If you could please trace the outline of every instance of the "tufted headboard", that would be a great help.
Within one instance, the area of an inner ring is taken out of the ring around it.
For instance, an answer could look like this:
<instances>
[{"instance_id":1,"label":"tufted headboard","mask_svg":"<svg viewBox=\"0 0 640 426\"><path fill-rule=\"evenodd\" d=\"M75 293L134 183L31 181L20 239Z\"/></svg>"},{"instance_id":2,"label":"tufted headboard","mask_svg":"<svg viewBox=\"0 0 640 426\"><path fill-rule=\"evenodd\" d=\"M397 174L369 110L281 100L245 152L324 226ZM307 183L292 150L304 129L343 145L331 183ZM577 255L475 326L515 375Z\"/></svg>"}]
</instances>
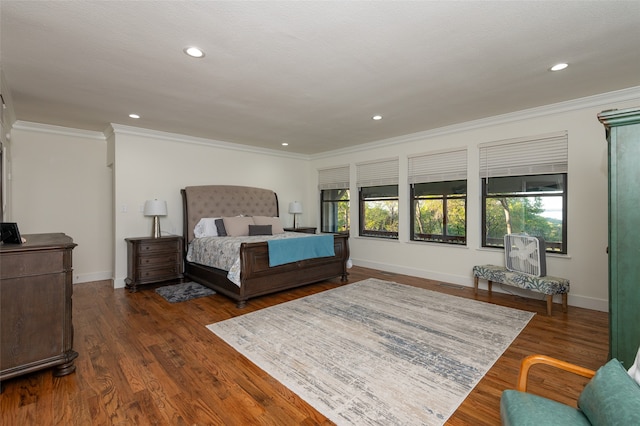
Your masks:
<instances>
[{"instance_id":1,"label":"tufted headboard","mask_svg":"<svg viewBox=\"0 0 640 426\"><path fill-rule=\"evenodd\" d=\"M183 199L183 217L184 225L183 234L185 238L185 245L194 239L194 228L201 218L214 217L230 217L240 215L277 217L279 214L277 194L271 190L252 187L224 185L187 186L181 191Z\"/></svg>"}]
</instances>

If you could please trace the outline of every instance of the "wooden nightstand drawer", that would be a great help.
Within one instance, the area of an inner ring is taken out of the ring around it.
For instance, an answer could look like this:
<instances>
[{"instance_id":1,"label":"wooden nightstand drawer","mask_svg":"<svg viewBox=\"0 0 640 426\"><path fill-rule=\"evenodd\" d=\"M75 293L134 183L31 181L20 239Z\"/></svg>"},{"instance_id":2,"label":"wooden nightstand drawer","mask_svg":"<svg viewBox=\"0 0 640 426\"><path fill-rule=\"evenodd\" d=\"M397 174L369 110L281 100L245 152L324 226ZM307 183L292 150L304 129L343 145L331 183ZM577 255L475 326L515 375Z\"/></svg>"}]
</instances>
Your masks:
<instances>
[{"instance_id":1,"label":"wooden nightstand drawer","mask_svg":"<svg viewBox=\"0 0 640 426\"><path fill-rule=\"evenodd\" d=\"M176 252L180 250L181 244L178 240L173 239L162 241L162 239L157 239L160 241L145 241L140 244L139 251L140 255L162 252Z\"/></svg>"},{"instance_id":2,"label":"wooden nightstand drawer","mask_svg":"<svg viewBox=\"0 0 640 426\"><path fill-rule=\"evenodd\" d=\"M128 262L128 275L125 281L127 287L132 291L136 291L138 285L156 283L173 280L181 281L183 277L183 268L182 264L183 254L183 239L179 236L165 236L167 237L153 238L149 237L141 238L128 238L124 240L127 242Z\"/></svg>"},{"instance_id":3,"label":"wooden nightstand drawer","mask_svg":"<svg viewBox=\"0 0 640 426\"><path fill-rule=\"evenodd\" d=\"M174 264L174 265L157 269L149 268L144 268L138 269L136 278L139 283L144 283L162 281L174 279L178 273L178 266Z\"/></svg>"},{"instance_id":4,"label":"wooden nightstand drawer","mask_svg":"<svg viewBox=\"0 0 640 426\"><path fill-rule=\"evenodd\" d=\"M155 266L165 264L169 264L176 265L180 263L181 259L181 254L176 252L170 252L166 253L155 253L152 255L144 255L138 256L138 267Z\"/></svg>"}]
</instances>

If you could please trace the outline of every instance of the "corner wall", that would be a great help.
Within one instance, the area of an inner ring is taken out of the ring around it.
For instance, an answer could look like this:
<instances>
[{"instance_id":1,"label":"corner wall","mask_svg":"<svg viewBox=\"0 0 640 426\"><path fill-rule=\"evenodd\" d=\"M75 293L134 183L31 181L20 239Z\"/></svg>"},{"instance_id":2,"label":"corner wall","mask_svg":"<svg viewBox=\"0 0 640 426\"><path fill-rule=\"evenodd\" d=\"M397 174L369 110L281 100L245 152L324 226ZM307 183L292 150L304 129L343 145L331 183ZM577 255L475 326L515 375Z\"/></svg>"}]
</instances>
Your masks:
<instances>
[{"instance_id":1,"label":"corner wall","mask_svg":"<svg viewBox=\"0 0 640 426\"><path fill-rule=\"evenodd\" d=\"M607 146L604 129L597 119L596 114L606 109L634 107L640 102L640 93L637 89L624 95L635 100L610 101L616 94L586 99L460 125L364 145L351 149L322 154L312 159L312 187L317 191L317 169L351 163L351 236L350 240L352 259L356 265L427 278L467 286L473 286L472 266L482 264L504 265L504 251L481 247L481 181L479 177L479 156L478 147L480 143L568 130L569 160L568 187L568 256L553 255L547 256L547 273L571 279L569 304L604 311L608 311L608 260L606 249L608 243L607 180ZM408 155L465 146L468 151L467 247L409 241L409 187L407 181ZM395 156L400 157L400 228L398 241L358 236L358 192L355 183L355 163ZM504 286L504 291L542 299L542 295ZM486 289L486 282L480 285Z\"/></svg>"},{"instance_id":2,"label":"corner wall","mask_svg":"<svg viewBox=\"0 0 640 426\"><path fill-rule=\"evenodd\" d=\"M34 123L16 122L12 130L12 170L10 184L12 193L11 218L17 223L22 234L62 232L72 237L77 245L73 252L73 282L77 283L108 279L112 277L111 181L111 170L105 166L106 142L103 134Z\"/></svg>"},{"instance_id":3,"label":"corner wall","mask_svg":"<svg viewBox=\"0 0 640 426\"><path fill-rule=\"evenodd\" d=\"M182 235L182 202L180 190L186 186L199 185L236 185L260 187L274 190L278 196L280 215L284 226L292 226L292 216L288 214L288 203L297 200L303 202L304 212L298 219L301 225L314 223L317 219L313 208L316 192L308 193L309 162L307 157L274 151L253 149L232 144L117 125L112 125L113 134L108 137L113 146L109 148L113 160L114 174L113 178L114 200L112 211L114 218L114 287L123 287L127 272L127 258L125 238L151 235L151 219L143 216L142 210L145 200L157 198L168 202L168 216L160 218L162 234L173 234Z\"/></svg>"}]
</instances>

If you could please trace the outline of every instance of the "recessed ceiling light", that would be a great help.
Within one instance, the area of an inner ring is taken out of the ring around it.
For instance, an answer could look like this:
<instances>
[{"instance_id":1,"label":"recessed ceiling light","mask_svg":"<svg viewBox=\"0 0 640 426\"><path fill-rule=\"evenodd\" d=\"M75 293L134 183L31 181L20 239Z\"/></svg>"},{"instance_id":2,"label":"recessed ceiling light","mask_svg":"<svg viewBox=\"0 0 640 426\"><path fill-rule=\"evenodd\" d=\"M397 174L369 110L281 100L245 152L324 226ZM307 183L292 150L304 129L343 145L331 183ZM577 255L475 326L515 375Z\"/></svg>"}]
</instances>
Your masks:
<instances>
[{"instance_id":1,"label":"recessed ceiling light","mask_svg":"<svg viewBox=\"0 0 640 426\"><path fill-rule=\"evenodd\" d=\"M559 71L564 69L568 67L568 64L566 63L558 63L550 68L551 71Z\"/></svg>"},{"instance_id":2,"label":"recessed ceiling light","mask_svg":"<svg viewBox=\"0 0 640 426\"><path fill-rule=\"evenodd\" d=\"M128 117L135 119L139 119L140 117L140 115L133 113L128 115L130 116Z\"/></svg>"},{"instance_id":3,"label":"recessed ceiling light","mask_svg":"<svg viewBox=\"0 0 640 426\"><path fill-rule=\"evenodd\" d=\"M183 50L185 54L195 58L201 58L205 56L204 52L200 49L192 46L193 47L187 47Z\"/></svg>"},{"instance_id":4,"label":"recessed ceiling light","mask_svg":"<svg viewBox=\"0 0 640 426\"><path fill-rule=\"evenodd\" d=\"M284 142L280 145L284 146L288 146L289 144L285 142Z\"/></svg>"},{"instance_id":5,"label":"recessed ceiling light","mask_svg":"<svg viewBox=\"0 0 640 426\"><path fill-rule=\"evenodd\" d=\"M371 118L374 120L381 120L383 117L380 115L375 115Z\"/></svg>"}]
</instances>

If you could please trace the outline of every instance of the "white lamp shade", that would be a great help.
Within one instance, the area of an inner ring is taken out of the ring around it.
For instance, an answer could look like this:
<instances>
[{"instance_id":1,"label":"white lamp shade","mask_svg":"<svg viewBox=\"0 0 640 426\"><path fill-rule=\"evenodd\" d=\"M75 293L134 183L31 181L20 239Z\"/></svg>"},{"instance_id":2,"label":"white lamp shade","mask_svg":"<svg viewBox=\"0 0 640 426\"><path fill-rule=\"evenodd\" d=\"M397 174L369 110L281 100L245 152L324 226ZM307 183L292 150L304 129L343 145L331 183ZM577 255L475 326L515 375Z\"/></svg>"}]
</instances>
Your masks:
<instances>
[{"instance_id":1,"label":"white lamp shade","mask_svg":"<svg viewBox=\"0 0 640 426\"><path fill-rule=\"evenodd\" d=\"M145 203L143 212L144 216L167 216L167 205L166 201L161 201L156 199L154 200L147 200Z\"/></svg>"},{"instance_id":2,"label":"white lamp shade","mask_svg":"<svg viewBox=\"0 0 640 426\"><path fill-rule=\"evenodd\" d=\"M302 204L299 202L296 201L289 203L289 213L294 214L301 214L302 212Z\"/></svg>"}]
</instances>

